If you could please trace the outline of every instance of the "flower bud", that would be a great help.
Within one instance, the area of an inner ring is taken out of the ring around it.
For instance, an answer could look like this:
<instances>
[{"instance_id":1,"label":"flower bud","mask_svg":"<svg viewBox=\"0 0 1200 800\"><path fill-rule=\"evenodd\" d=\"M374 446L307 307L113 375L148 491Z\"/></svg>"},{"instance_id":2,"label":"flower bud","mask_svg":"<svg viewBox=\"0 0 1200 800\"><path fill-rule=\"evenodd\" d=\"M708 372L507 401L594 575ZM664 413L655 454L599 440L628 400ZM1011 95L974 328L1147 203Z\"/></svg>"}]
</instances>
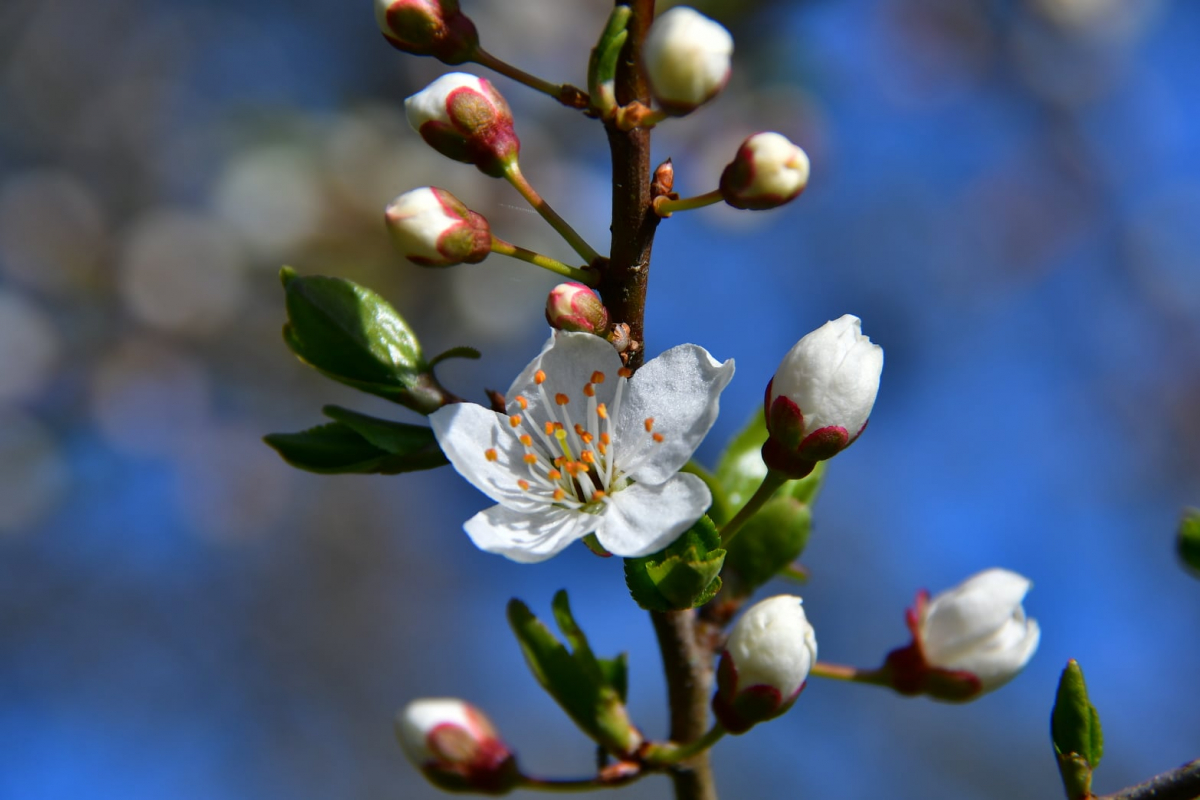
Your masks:
<instances>
[{"instance_id":1,"label":"flower bud","mask_svg":"<svg viewBox=\"0 0 1200 800\"><path fill-rule=\"evenodd\" d=\"M406 99L405 106L408 122L428 144L440 153L455 160L473 164L490 177L501 177L507 167L516 161L519 150L519 141L514 131L512 114L506 101L487 79L465 73L457 72L443 75L420 92Z\"/></svg>"},{"instance_id":2,"label":"flower bud","mask_svg":"<svg viewBox=\"0 0 1200 800\"><path fill-rule=\"evenodd\" d=\"M799 195L806 187L810 170L809 159L803 150L780 134L772 132L753 134L742 143L734 159L723 171L720 181L720 192L726 203L738 209L761 210L773 208L786 204Z\"/></svg>"},{"instance_id":3,"label":"flower bud","mask_svg":"<svg viewBox=\"0 0 1200 800\"><path fill-rule=\"evenodd\" d=\"M585 285L573 281L557 285L549 294L545 310L547 322L553 327L560 330L592 333L602 337L608 329L609 318L607 310L597 295Z\"/></svg>"},{"instance_id":4,"label":"flower bud","mask_svg":"<svg viewBox=\"0 0 1200 800\"><path fill-rule=\"evenodd\" d=\"M476 263L486 258L490 251L492 238L488 221L445 190L433 187L423 187L406 192L394 199L385 209L385 221L396 249L409 260L422 266L447 267L462 263Z\"/></svg>"},{"instance_id":5,"label":"flower bud","mask_svg":"<svg viewBox=\"0 0 1200 800\"><path fill-rule=\"evenodd\" d=\"M913 636L912 644L889 653L884 670L894 688L904 694L928 694L938 700L965 701L1002 686L1018 674L1035 653L1040 637L1040 630L1036 621L1026 617L1022 602L1032 583L1027 578L1008 570L991 568L930 599L927 591L919 592L914 607L907 612L906 619Z\"/></svg>"},{"instance_id":6,"label":"flower bud","mask_svg":"<svg viewBox=\"0 0 1200 800\"><path fill-rule=\"evenodd\" d=\"M725 86L731 73L732 37L724 27L689 7L679 6L666 12L653 22L643 45L642 56L654 98L665 112L674 116L685 115L713 97Z\"/></svg>"},{"instance_id":7,"label":"flower bud","mask_svg":"<svg viewBox=\"0 0 1200 800\"><path fill-rule=\"evenodd\" d=\"M472 59L478 49L479 39L476 28L472 21L459 10L458 0L375 0L375 13L377 22L385 38L397 49L415 55L432 56L447 64L460 64Z\"/></svg>"},{"instance_id":8,"label":"flower bud","mask_svg":"<svg viewBox=\"0 0 1200 800\"><path fill-rule=\"evenodd\" d=\"M876 397L883 363L883 350L861 333L861 321L853 315L845 315L804 336L786 355L766 391L765 408L769 437L761 452L768 467L792 478L799 478L811 471L815 462L832 457L855 441L866 425Z\"/></svg>"},{"instance_id":9,"label":"flower bud","mask_svg":"<svg viewBox=\"0 0 1200 800\"><path fill-rule=\"evenodd\" d=\"M466 791L496 795L504 794L514 788L520 778L515 758L498 736L489 720L474 706L455 698L423 698L410 703L396 716L395 729L397 738L406 755L432 783L448 791Z\"/></svg>"},{"instance_id":10,"label":"flower bud","mask_svg":"<svg viewBox=\"0 0 1200 800\"><path fill-rule=\"evenodd\" d=\"M817 657L817 645L814 632L803 611L801 598L789 595L781 595L758 602L746 611L734 625L721 656L717 673L717 689L712 702L713 711L719 721L730 733L743 733L755 724L783 714L796 700Z\"/></svg>"}]
</instances>

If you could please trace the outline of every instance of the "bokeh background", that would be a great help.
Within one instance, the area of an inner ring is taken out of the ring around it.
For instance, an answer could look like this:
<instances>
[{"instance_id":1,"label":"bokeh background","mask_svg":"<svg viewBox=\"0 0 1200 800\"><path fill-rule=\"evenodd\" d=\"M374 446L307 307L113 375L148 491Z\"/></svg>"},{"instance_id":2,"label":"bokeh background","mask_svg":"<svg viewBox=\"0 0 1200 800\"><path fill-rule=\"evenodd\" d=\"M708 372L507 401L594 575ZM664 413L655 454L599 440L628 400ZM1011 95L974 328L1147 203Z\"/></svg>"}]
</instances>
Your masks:
<instances>
[{"instance_id":1,"label":"bokeh background","mask_svg":"<svg viewBox=\"0 0 1200 800\"><path fill-rule=\"evenodd\" d=\"M5 0L0 6L0 796L16 798L435 798L391 740L392 712L414 696L462 695L486 709L535 772L585 774L594 753L533 682L503 619L511 595L546 613L553 591L566 586L598 652L630 651L633 714L652 736L665 732L662 680L650 624L625 593L618 560L600 561L579 547L541 566L519 566L472 549L460 523L489 502L447 470L397 477L315 477L286 467L259 437L315 425L326 402L408 420L408 412L319 378L283 347L279 265L358 280L384 293L415 326L430 354L461 343L483 349L484 361L447 363L443 381L469 397L507 384L545 337L541 306L554 277L503 258L445 271L422 271L390 253L380 211L396 193L431 182L457 193L508 239L568 259L570 255L506 185L432 154L404 124L401 101L444 69L388 48L366 1ZM902 612L920 586L937 591L993 564L1021 571L1036 583L1025 606L1043 627L1042 647L1024 674L1003 690L961 708L815 680L787 717L721 744L715 758L723 797L1060 797L1046 727L1058 673L1070 656L1080 660L1105 725L1107 755L1096 788L1109 792L1200 755L1200 584L1175 563L1171 542L1181 508L1200 499L1200 5L1188 0L734 0L695 4L727 24L738 40L733 83L711 106L655 132L656 157L673 156L683 193L707 191L745 134L778 129L806 147L814 165L809 191L785 210L760 215L721 207L677 215L659 228L647 326L651 354L688 340L738 364L720 419L699 455L708 464L751 413L780 357L801 334L842 313L856 313L888 359L869 434L832 464L806 560L813 577L802 592L825 659L869 666L906 639ZM516 113L526 175L597 246L606 246L609 193L605 139L598 125L500 78ZM609 10L605 0L463 0L491 51L550 79L583 82L584 55ZM655 777L620 792L626 798L664 798L667 783Z\"/></svg>"}]
</instances>

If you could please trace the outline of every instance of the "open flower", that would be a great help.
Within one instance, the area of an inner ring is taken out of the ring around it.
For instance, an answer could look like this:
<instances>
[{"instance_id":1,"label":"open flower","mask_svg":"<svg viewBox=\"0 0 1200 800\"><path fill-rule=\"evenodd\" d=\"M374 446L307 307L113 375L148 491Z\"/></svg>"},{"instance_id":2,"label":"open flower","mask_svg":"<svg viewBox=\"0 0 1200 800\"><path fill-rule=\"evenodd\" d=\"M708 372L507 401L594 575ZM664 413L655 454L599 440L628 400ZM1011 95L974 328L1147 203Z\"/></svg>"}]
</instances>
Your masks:
<instances>
[{"instance_id":1,"label":"open flower","mask_svg":"<svg viewBox=\"0 0 1200 800\"><path fill-rule=\"evenodd\" d=\"M967 700L1002 686L1018 674L1032 657L1040 641L1040 630L1036 621L1026 617L1022 602L1031 585L1029 579L1009 570L992 567L931 598L927 591L919 592L915 606L907 612L907 623L913 635L913 643L888 655L885 670L896 690L906 694L926 693L938 699L957 701Z\"/></svg>"},{"instance_id":2,"label":"open flower","mask_svg":"<svg viewBox=\"0 0 1200 800\"><path fill-rule=\"evenodd\" d=\"M733 375L733 361L719 363L697 345L679 345L645 364L632 378L610 343L592 334L558 331L509 388L506 415L467 402L445 406L429 416L435 435L457 472L499 504L470 518L463 527L477 546L520 562L537 562L551 557L573 542L594 533L600 545L611 554L629 557L644 556L664 548L701 517L711 502L711 494L700 478L679 472L717 419L719 396Z\"/></svg>"}]
</instances>

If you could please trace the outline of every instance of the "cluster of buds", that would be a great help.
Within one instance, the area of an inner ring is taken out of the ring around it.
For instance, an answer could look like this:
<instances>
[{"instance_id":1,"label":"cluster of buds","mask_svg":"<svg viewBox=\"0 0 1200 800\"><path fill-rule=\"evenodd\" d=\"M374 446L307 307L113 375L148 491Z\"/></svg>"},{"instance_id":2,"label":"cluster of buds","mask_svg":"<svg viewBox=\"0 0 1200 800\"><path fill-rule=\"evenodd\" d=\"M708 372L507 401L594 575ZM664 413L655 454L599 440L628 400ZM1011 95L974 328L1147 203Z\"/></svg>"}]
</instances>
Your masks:
<instances>
[{"instance_id":1,"label":"cluster of buds","mask_svg":"<svg viewBox=\"0 0 1200 800\"><path fill-rule=\"evenodd\" d=\"M428 267L446 267L464 263L477 263L485 259L491 250L492 240L489 224L483 216L471 210L448 191L434 187L422 187L407 192L397 197L385 209L386 225L396 249L411 262Z\"/></svg>"},{"instance_id":2,"label":"cluster of buds","mask_svg":"<svg viewBox=\"0 0 1200 800\"><path fill-rule=\"evenodd\" d=\"M1027 578L1007 570L992 567L931 598L926 590L919 593L914 607L907 612L906 620L913 637L911 644L890 652L882 670L891 686L905 695L926 694L936 699L950 701L965 701L1004 685L1021 671L1035 652L1040 639L1040 628L1035 620L1027 618L1022 602L1032 583Z\"/></svg>"},{"instance_id":3,"label":"cluster of buds","mask_svg":"<svg viewBox=\"0 0 1200 800\"><path fill-rule=\"evenodd\" d=\"M670 116L681 116L689 113L718 94L728 81L731 73L732 37L724 27L689 7L678 6L656 18L647 34L642 51L642 58L653 96L662 110Z\"/></svg>"},{"instance_id":4,"label":"cluster of buds","mask_svg":"<svg viewBox=\"0 0 1200 800\"><path fill-rule=\"evenodd\" d=\"M395 722L396 737L407 757L432 783L448 791L466 791L499 796L510 791L519 783L520 775L515 758L484 714L472 705L455 698L426 698L412 701L397 716Z\"/></svg>"},{"instance_id":5,"label":"cluster of buds","mask_svg":"<svg viewBox=\"0 0 1200 800\"><path fill-rule=\"evenodd\" d=\"M434 57L447 64L460 64L471 60L478 53L479 39L475 24L459 10L458 0L375 0L376 20L385 38L397 49L410 54Z\"/></svg>"},{"instance_id":6,"label":"cluster of buds","mask_svg":"<svg viewBox=\"0 0 1200 800\"><path fill-rule=\"evenodd\" d=\"M520 145L513 126L513 118L507 102L488 80L466 73L456 72L445 74L405 101L406 116L410 125L432 147L441 154L458 161L473 164L486 175L499 178L516 163Z\"/></svg>"},{"instance_id":7,"label":"cluster of buds","mask_svg":"<svg viewBox=\"0 0 1200 800\"><path fill-rule=\"evenodd\" d=\"M717 673L717 688L712 701L713 714L730 733L742 733L756 724L779 716L788 710L798 697L817 658L817 645L813 629L804 612L801 598L789 595L780 595L759 602L746 611L734 625L720 658Z\"/></svg>"},{"instance_id":8,"label":"cluster of buds","mask_svg":"<svg viewBox=\"0 0 1200 800\"><path fill-rule=\"evenodd\" d=\"M853 315L845 315L807 334L788 352L766 389L765 412L769 437L762 450L763 459L769 468L789 478L797 479L806 476L818 461L830 458L853 443L865 428L877 395L883 363L883 351L861 332L861 321Z\"/></svg>"}]
</instances>

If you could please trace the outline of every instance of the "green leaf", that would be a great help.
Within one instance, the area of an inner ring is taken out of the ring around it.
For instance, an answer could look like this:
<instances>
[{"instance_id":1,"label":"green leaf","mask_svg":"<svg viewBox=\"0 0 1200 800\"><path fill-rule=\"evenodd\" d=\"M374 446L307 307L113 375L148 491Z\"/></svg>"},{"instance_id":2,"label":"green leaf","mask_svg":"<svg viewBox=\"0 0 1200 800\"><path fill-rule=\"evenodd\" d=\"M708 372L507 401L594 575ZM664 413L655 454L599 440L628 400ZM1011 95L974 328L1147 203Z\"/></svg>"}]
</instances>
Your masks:
<instances>
[{"instance_id":1,"label":"green leaf","mask_svg":"<svg viewBox=\"0 0 1200 800\"><path fill-rule=\"evenodd\" d=\"M720 571L724 563L726 552L721 547L720 536L712 520L704 516L667 548L649 556L625 559L625 572L626 582L633 598L642 608L655 611L680 610L699 606L711 599L721 587Z\"/></svg>"},{"instance_id":2,"label":"green leaf","mask_svg":"<svg viewBox=\"0 0 1200 800\"><path fill-rule=\"evenodd\" d=\"M477 360L481 358L481 354L479 350L466 346L459 346L447 350L431 359L428 364L428 368L432 368L443 361L454 358L459 358L473 360Z\"/></svg>"},{"instance_id":3,"label":"green leaf","mask_svg":"<svg viewBox=\"0 0 1200 800\"><path fill-rule=\"evenodd\" d=\"M703 480L710 491L712 498L712 504L706 513L718 527L725 524L732 515L723 484L711 473L695 461L688 461L680 471L686 473L695 475Z\"/></svg>"},{"instance_id":4,"label":"green leaf","mask_svg":"<svg viewBox=\"0 0 1200 800\"><path fill-rule=\"evenodd\" d=\"M748 596L756 589L789 567L802 553L807 543L811 528L811 512L808 506L788 495L789 485L765 504L740 530L727 547L726 563L729 588L737 596Z\"/></svg>"},{"instance_id":5,"label":"green leaf","mask_svg":"<svg viewBox=\"0 0 1200 800\"><path fill-rule=\"evenodd\" d=\"M599 659L598 663L605 681L616 693L623 704L627 701L628 685L628 661L626 653L622 653L611 659Z\"/></svg>"},{"instance_id":6,"label":"green leaf","mask_svg":"<svg viewBox=\"0 0 1200 800\"><path fill-rule=\"evenodd\" d=\"M288 317L283 333L285 342L299 358L333 379L362 390L385 397L427 414L441 406L443 397L424 360L416 336L405 321L386 300L371 290L347 280L320 276L300 276L286 266L281 272Z\"/></svg>"},{"instance_id":7,"label":"green leaf","mask_svg":"<svg viewBox=\"0 0 1200 800\"><path fill-rule=\"evenodd\" d=\"M1051 719L1051 735L1064 785L1070 798L1089 797L1093 771L1099 764L1103 754L1103 735L1098 713L1089 699L1082 671L1075 660L1070 660L1060 678Z\"/></svg>"},{"instance_id":8,"label":"green leaf","mask_svg":"<svg viewBox=\"0 0 1200 800\"><path fill-rule=\"evenodd\" d=\"M571 653L544 624L518 599L511 600L508 607L508 619L535 678L583 731L608 750L618 754L631 754L641 743L640 735L630 722L622 699L625 692L626 670L623 656L604 662L597 661L571 614L564 592L560 592L554 600L554 612L568 639L576 648Z\"/></svg>"},{"instance_id":9,"label":"green leaf","mask_svg":"<svg viewBox=\"0 0 1200 800\"><path fill-rule=\"evenodd\" d=\"M1177 552L1182 562L1188 570L1200 577L1200 509L1186 509L1179 525L1177 539Z\"/></svg>"},{"instance_id":10,"label":"green leaf","mask_svg":"<svg viewBox=\"0 0 1200 800\"><path fill-rule=\"evenodd\" d=\"M716 478L724 486L726 499L732 512L740 509L759 487L767 473L767 469L761 458L761 449L767 438L767 431L763 412L760 408L743 429L729 443L717 466ZM827 462L821 460L808 476L800 480L788 482L778 493L787 495L807 505L813 505L823 482Z\"/></svg>"},{"instance_id":11,"label":"green leaf","mask_svg":"<svg viewBox=\"0 0 1200 800\"><path fill-rule=\"evenodd\" d=\"M434 468L448 464L431 430L424 427L378 419L334 406L324 408L325 413L336 421L296 433L267 435L263 440L291 465L303 470L324 474L394 474Z\"/></svg>"}]
</instances>

